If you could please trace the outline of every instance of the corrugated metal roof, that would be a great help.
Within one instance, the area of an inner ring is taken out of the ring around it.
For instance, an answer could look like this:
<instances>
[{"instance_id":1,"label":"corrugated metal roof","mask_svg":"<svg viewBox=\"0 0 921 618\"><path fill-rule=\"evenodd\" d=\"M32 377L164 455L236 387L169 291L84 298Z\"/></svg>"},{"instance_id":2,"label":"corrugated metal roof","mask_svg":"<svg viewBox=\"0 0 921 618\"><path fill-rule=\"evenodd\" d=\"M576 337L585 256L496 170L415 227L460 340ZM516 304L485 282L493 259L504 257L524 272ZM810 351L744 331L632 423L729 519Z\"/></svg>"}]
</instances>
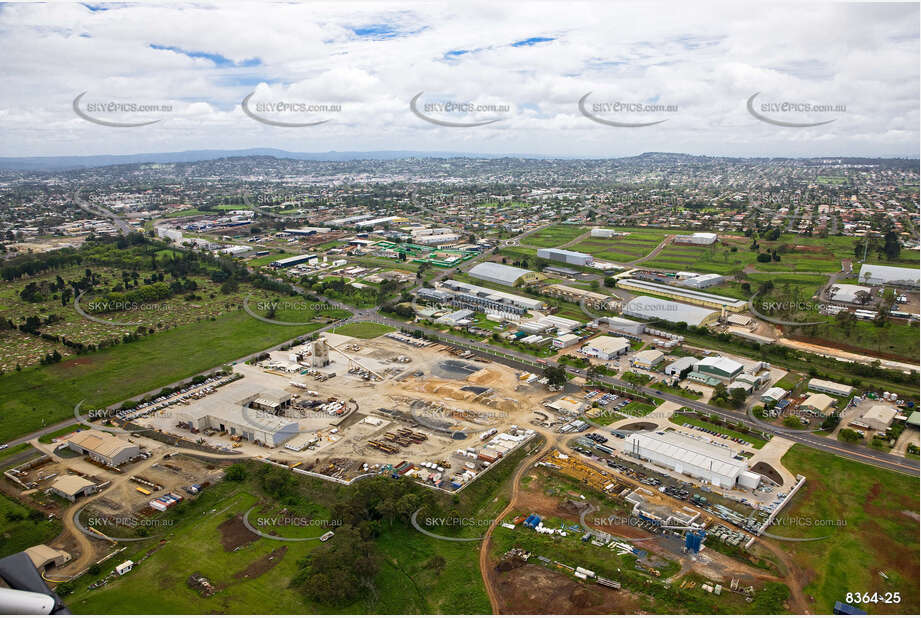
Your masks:
<instances>
[{"instance_id":1,"label":"corrugated metal roof","mask_svg":"<svg viewBox=\"0 0 921 618\"><path fill-rule=\"evenodd\" d=\"M640 433L634 434L629 438L631 445L636 444L639 448L695 466L734 479L747 468L744 463L733 459L730 450L703 443L680 435L673 432L669 432L664 435L660 435L653 433Z\"/></svg>"},{"instance_id":2,"label":"corrugated metal roof","mask_svg":"<svg viewBox=\"0 0 921 618\"><path fill-rule=\"evenodd\" d=\"M697 326L716 314L715 310L687 304L672 300L664 300L646 296L637 296L626 304L623 309L624 314L643 319L660 319L675 323L684 322L690 325Z\"/></svg>"},{"instance_id":3,"label":"corrugated metal roof","mask_svg":"<svg viewBox=\"0 0 921 618\"><path fill-rule=\"evenodd\" d=\"M521 277L532 272L528 270L512 266L491 262L484 262L476 265L469 271L469 275L476 278L485 278L493 280L499 280L505 282L509 285L513 285Z\"/></svg>"}]
</instances>

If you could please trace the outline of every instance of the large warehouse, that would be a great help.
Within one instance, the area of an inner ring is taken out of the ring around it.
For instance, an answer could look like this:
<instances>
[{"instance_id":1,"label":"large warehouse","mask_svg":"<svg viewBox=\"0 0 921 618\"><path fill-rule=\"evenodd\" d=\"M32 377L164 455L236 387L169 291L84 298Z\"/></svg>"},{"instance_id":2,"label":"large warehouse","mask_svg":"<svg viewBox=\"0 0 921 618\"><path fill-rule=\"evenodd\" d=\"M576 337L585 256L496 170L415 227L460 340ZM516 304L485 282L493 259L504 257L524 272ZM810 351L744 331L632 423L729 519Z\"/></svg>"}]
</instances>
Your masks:
<instances>
[{"instance_id":1,"label":"large warehouse","mask_svg":"<svg viewBox=\"0 0 921 618\"><path fill-rule=\"evenodd\" d=\"M691 326L700 326L715 322L719 317L720 313L712 309L705 308L674 301L664 300L646 296L637 296L624 305L623 314L632 317L650 320L663 320L674 323L683 322Z\"/></svg>"},{"instance_id":2,"label":"large warehouse","mask_svg":"<svg viewBox=\"0 0 921 618\"><path fill-rule=\"evenodd\" d=\"M482 311L488 310L518 313L542 309L546 303L540 300L503 292L476 285L453 280L447 280L442 283L443 287L456 292L452 298L454 306Z\"/></svg>"},{"instance_id":3,"label":"large warehouse","mask_svg":"<svg viewBox=\"0 0 921 618\"><path fill-rule=\"evenodd\" d=\"M882 285L887 284L902 287L919 288L919 273L921 273L918 269L870 264L862 264L858 278L859 282L872 285Z\"/></svg>"},{"instance_id":4,"label":"large warehouse","mask_svg":"<svg viewBox=\"0 0 921 618\"><path fill-rule=\"evenodd\" d=\"M716 309L725 309L731 312L739 312L744 310L748 305L746 301L709 293L677 287L651 281L647 281L631 278L624 278L617 281L617 287L628 290L650 293L689 302Z\"/></svg>"},{"instance_id":5,"label":"large warehouse","mask_svg":"<svg viewBox=\"0 0 921 618\"><path fill-rule=\"evenodd\" d=\"M476 265L469 271L469 275L474 278L502 285L510 286L514 286L520 281L532 279L537 276L537 273L524 269L493 262L484 262Z\"/></svg>"},{"instance_id":6,"label":"large warehouse","mask_svg":"<svg viewBox=\"0 0 921 618\"><path fill-rule=\"evenodd\" d=\"M593 328L604 329L613 333L625 334L629 336L638 337L645 331L645 323L614 316L598 317L592 324Z\"/></svg>"},{"instance_id":7,"label":"large warehouse","mask_svg":"<svg viewBox=\"0 0 921 618\"><path fill-rule=\"evenodd\" d=\"M606 336L602 335L587 342L581 350L584 354L598 358L602 360L609 360L614 359L621 355L626 353L630 348L630 342L626 338Z\"/></svg>"},{"instance_id":8,"label":"large warehouse","mask_svg":"<svg viewBox=\"0 0 921 618\"><path fill-rule=\"evenodd\" d=\"M703 232L695 232L689 235L677 235L673 238L675 244L710 245L714 244L717 240L719 236L715 233Z\"/></svg>"},{"instance_id":9,"label":"large warehouse","mask_svg":"<svg viewBox=\"0 0 921 618\"><path fill-rule=\"evenodd\" d=\"M633 433L625 440L624 453L659 465L675 472L699 479L721 488L732 489L737 485L747 489L756 489L760 481L760 475L748 471L745 463L734 458L734 454L729 448L706 442L675 432L666 432L662 435L652 432Z\"/></svg>"},{"instance_id":10,"label":"large warehouse","mask_svg":"<svg viewBox=\"0 0 921 618\"><path fill-rule=\"evenodd\" d=\"M291 395L275 389L248 396L236 404L205 409L181 410L176 412L177 420L196 430L214 429L222 432L226 431L230 436L240 436L249 441L257 441L270 447L280 446L299 433L299 424L295 420L275 415L290 402Z\"/></svg>"},{"instance_id":11,"label":"large warehouse","mask_svg":"<svg viewBox=\"0 0 921 618\"><path fill-rule=\"evenodd\" d=\"M725 382L730 382L740 375L745 368L742 364L727 357L715 356L711 356L700 360L695 364L694 371L698 373L714 377Z\"/></svg>"},{"instance_id":12,"label":"large warehouse","mask_svg":"<svg viewBox=\"0 0 921 618\"><path fill-rule=\"evenodd\" d=\"M588 266L592 261L592 255L563 249L547 248L542 248L537 250L537 257L553 261L582 266Z\"/></svg>"},{"instance_id":13,"label":"large warehouse","mask_svg":"<svg viewBox=\"0 0 921 618\"><path fill-rule=\"evenodd\" d=\"M108 433L96 430L87 430L74 433L66 441L67 447L71 450L88 456L92 459L113 467L116 467L140 455L140 450L138 446Z\"/></svg>"}]
</instances>

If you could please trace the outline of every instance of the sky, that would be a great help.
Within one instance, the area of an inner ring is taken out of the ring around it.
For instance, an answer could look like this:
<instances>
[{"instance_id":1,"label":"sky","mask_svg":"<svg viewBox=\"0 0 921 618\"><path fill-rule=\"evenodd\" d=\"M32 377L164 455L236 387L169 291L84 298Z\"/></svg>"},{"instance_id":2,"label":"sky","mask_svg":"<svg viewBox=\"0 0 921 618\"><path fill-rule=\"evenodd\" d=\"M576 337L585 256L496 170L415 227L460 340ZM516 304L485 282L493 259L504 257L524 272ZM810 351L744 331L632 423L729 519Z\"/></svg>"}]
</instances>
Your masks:
<instances>
[{"instance_id":1,"label":"sky","mask_svg":"<svg viewBox=\"0 0 921 618\"><path fill-rule=\"evenodd\" d=\"M731 156L919 156L919 4L755 3L491 2L188 3L101 4L79 3L0 3L0 156L122 154L209 149L277 148L298 152L399 150L592 157L627 156L652 151Z\"/></svg>"}]
</instances>

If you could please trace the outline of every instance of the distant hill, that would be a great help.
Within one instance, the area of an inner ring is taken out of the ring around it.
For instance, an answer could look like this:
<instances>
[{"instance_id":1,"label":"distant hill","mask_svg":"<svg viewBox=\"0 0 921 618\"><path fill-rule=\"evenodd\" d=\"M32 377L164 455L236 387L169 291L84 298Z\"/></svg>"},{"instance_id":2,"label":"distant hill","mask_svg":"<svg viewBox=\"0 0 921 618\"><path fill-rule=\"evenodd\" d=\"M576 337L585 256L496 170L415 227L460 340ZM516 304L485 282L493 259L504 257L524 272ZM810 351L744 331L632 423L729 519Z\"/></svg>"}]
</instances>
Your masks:
<instances>
[{"instance_id":1,"label":"distant hill","mask_svg":"<svg viewBox=\"0 0 921 618\"><path fill-rule=\"evenodd\" d=\"M353 151L313 153L302 153L270 148L253 148L234 150L199 150L159 153L145 153L122 155L48 156L26 157L0 157L0 169L27 171L59 171L125 164L152 163L184 163L220 159L232 157L265 156L288 159L321 161L386 160L413 158L500 158L509 156L531 158L570 158L568 157L546 157L538 155L524 155L490 154L424 151L369 151L365 152Z\"/></svg>"},{"instance_id":2,"label":"distant hill","mask_svg":"<svg viewBox=\"0 0 921 618\"><path fill-rule=\"evenodd\" d=\"M908 169L918 166L918 158L886 158L840 157L835 156L803 158L791 157L733 157L696 155L680 153L650 152L624 157L581 157L533 154L493 154L438 151L335 151L312 153L294 152L271 148L253 148L230 150L196 150L160 153L144 153L121 155L43 156L31 157L0 157L0 170L8 170L30 172L55 172L116 165L150 163L187 163L237 157L267 156L282 159L318 161L394 160L412 158L526 159L545 160L610 160L615 159L626 162L680 163L698 163L722 161L776 161L795 160L811 162L817 165L824 165L832 162L858 165L877 164Z\"/></svg>"}]
</instances>

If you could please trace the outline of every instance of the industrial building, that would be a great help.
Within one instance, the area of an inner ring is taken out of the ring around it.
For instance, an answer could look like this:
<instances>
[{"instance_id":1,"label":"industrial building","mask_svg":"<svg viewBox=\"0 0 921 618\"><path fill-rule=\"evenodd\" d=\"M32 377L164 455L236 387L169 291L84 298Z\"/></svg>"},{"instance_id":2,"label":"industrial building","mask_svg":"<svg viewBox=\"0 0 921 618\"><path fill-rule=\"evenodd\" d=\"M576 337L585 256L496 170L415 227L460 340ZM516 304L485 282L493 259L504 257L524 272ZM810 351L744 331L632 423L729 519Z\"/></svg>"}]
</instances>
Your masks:
<instances>
[{"instance_id":1,"label":"industrial building","mask_svg":"<svg viewBox=\"0 0 921 618\"><path fill-rule=\"evenodd\" d=\"M815 378L809 380L808 385L808 390L830 394L834 396L845 397L850 396L853 391L853 387L846 385L816 378Z\"/></svg>"},{"instance_id":2,"label":"industrial building","mask_svg":"<svg viewBox=\"0 0 921 618\"><path fill-rule=\"evenodd\" d=\"M630 234L627 232L617 232L616 230L603 228L593 228L590 233L590 237L595 238L610 238L622 236L627 236Z\"/></svg>"},{"instance_id":3,"label":"industrial building","mask_svg":"<svg viewBox=\"0 0 921 618\"><path fill-rule=\"evenodd\" d=\"M460 235L455 233L448 233L446 234L440 234L414 237L413 242L417 244L436 247L442 247L456 244L461 239Z\"/></svg>"},{"instance_id":4,"label":"industrial building","mask_svg":"<svg viewBox=\"0 0 921 618\"><path fill-rule=\"evenodd\" d=\"M308 262L309 261L316 258L316 254L303 254L273 261L270 265L274 268L285 268Z\"/></svg>"},{"instance_id":5,"label":"industrial building","mask_svg":"<svg viewBox=\"0 0 921 618\"><path fill-rule=\"evenodd\" d=\"M542 309L545 305L543 301L503 292L484 287L453 280L443 281L443 288L453 292L450 301L453 306L461 308L468 308L480 311L486 310L521 315L529 311Z\"/></svg>"},{"instance_id":6,"label":"industrial building","mask_svg":"<svg viewBox=\"0 0 921 618\"><path fill-rule=\"evenodd\" d=\"M859 272L858 281L864 283L872 285L889 285L901 287L919 288L919 269L869 264L863 264Z\"/></svg>"},{"instance_id":7,"label":"industrial building","mask_svg":"<svg viewBox=\"0 0 921 618\"><path fill-rule=\"evenodd\" d=\"M575 330L581 326L581 322L574 320L557 316L548 315L533 321L526 322L519 325L520 330L526 333L533 334L547 333L553 331L559 334L564 334Z\"/></svg>"},{"instance_id":8,"label":"industrial building","mask_svg":"<svg viewBox=\"0 0 921 618\"><path fill-rule=\"evenodd\" d=\"M624 278L617 281L618 288L640 292L645 292L689 302L719 310L725 309L731 312L739 312L745 310L748 302L742 300L654 282L631 278Z\"/></svg>"},{"instance_id":9,"label":"industrial building","mask_svg":"<svg viewBox=\"0 0 921 618\"><path fill-rule=\"evenodd\" d=\"M811 393L800 405L799 407L811 410L822 415L827 415L836 402L835 400L827 395L820 393Z\"/></svg>"},{"instance_id":10,"label":"industrial building","mask_svg":"<svg viewBox=\"0 0 921 618\"><path fill-rule=\"evenodd\" d=\"M775 403L781 400L787 396L788 391L780 387L775 386L768 389L761 395L760 400L765 403Z\"/></svg>"},{"instance_id":11,"label":"industrial building","mask_svg":"<svg viewBox=\"0 0 921 618\"><path fill-rule=\"evenodd\" d=\"M445 315L437 319L435 323L451 326L465 326L472 323L471 317L474 315L474 311L467 309L461 309Z\"/></svg>"},{"instance_id":12,"label":"industrial building","mask_svg":"<svg viewBox=\"0 0 921 618\"><path fill-rule=\"evenodd\" d=\"M75 452L86 455L92 459L112 467L116 467L140 455L140 450L137 445L102 431L94 430L85 430L73 434L67 438L66 444L69 449Z\"/></svg>"},{"instance_id":13,"label":"industrial building","mask_svg":"<svg viewBox=\"0 0 921 618\"><path fill-rule=\"evenodd\" d=\"M707 246L713 244L717 241L718 237L717 233L701 232L696 232L689 235L676 235L674 238L674 244L686 244Z\"/></svg>"},{"instance_id":14,"label":"industrial building","mask_svg":"<svg viewBox=\"0 0 921 618\"><path fill-rule=\"evenodd\" d=\"M727 357L713 356L699 360L694 367L694 371L699 374L710 376L727 383L734 381L744 371L744 365Z\"/></svg>"},{"instance_id":15,"label":"industrial building","mask_svg":"<svg viewBox=\"0 0 921 618\"><path fill-rule=\"evenodd\" d=\"M513 287L521 281L525 281L537 277L537 273L525 269L493 262L481 262L470 269L469 274L473 278L498 284Z\"/></svg>"},{"instance_id":16,"label":"industrial building","mask_svg":"<svg viewBox=\"0 0 921 618\"><path fill-rule=\"evenodd\" d=\"M537 250L537 257L557 262L561 262L581 266L589 266L592 262L592 256L588 254L562 249L550 248L542 248Z\"/></svg>"},{"instance_id":17,"label":"industrial building","mask_svg":"<svg viewBox=\"0 0 921 618\"><path fill-rule=\"evenodd\" d=\"M589 356L595 357L605 361L614 359L621 355L626 353L630 348L630 343L628 339L622 337L600 336L590 340L582 347L581 352Z\"/></svg>"},{"instance_id":18,"label":"industrial building","mask_svg":"<svg viewBox=\"0 0 921 618\"><path fill-rule=\"evenodd\" d=\"M701 326L715 322L719 318L720 312L675 301L668 301L647 296L637 296L625 304L622 311L624 315L647 320L662 320L674 323L683 322L691 326Z\"/></svg>"},{"instance_id":19,"label":"industrial building","mask_svg":"<svg viewBox=\"0 0 921 618\"><path fill-rule=\"evenodd\" d=\"M636 338L643 334L645 330L645 323L627 319L620 317L612 316L610 317L601 317L596 319L592 324L594 328L607 330L609 332L624 334L628 336Z\"/></svg>"},{"instance_id":20,"label":"industrial building","mask_svg":"<svg viewBox=\"0 0 921 618\"><path fill-rule=\"evenodd\" d=\"M235 405L194 412L185 410L178 410L176 414L178 421L187 425L194 431L203 431L209 429L227 433L231 436L239 436L247 440L260 443L270 447L280 446L299 433L299 426L296 421L276 415L290 403L291 395L278 390L285 395L274 395L273 392L259 393L246 398Z\"/></svg>"},{"instance_id":21,"label":"industrial building","mask_svg":"<svg viewBox=\"0 0 921 618\"><path fill-rule=\"evenodd\" d=\"M829 296L832 301L855 304L860 304L862 298L868 301L872 298L872 288L858 285L835 283L829 290Z\"/></svg>"},{"instance_id":22,"label":"industrial building","mask_svg":"<svg viewBox=\"0 0 921 618\"><path fill-rule=\"evenodd\" d=\"M664 373L669 376L677 377L681 379L685 378L693 369L698 360L697 358L688 356L680 358L666 366L664 370Z\"/></svg>"},{"instance_id":23,"label":"industrial building","mask_svg":"<svg viewBox=\"0 0 921 618\"><path fill-rule=\"evenodd\" d=\"M664 359L664 355L661 351L653 349L639 351L631 361L631 366L647 370L651 370Z\"/></svg>"},{"instance_id":24,"label":"industrial building","mask_svg":"<svg viewBox=\"0 0 921 618\"><path fill-rule=\"evenodd\" d=\"M57 567L62 566L72 559L71 554L59 549L55 549L43 544L39 544L25 549L25 552L39 572L43 572L47 567Z\"/></svg>"},{"instance_id":25,"label":"industrial building","mask_svg":"<svg viewBox=\"0 0 921 618\"><path fill-rule=\"evenodd\" d=\"M354 226L358 228L372 228L378 225L393 223L407 222L406 217L391 216L383 217L356 222Z\"/></svg>"},{"instance_id":26,"label":"industrial building","mask_svg":"<svg viewBox=\"0 0 921 618\"><path fill-rule=\"evenodd\" d=\"M679 283L683 286L698 289L702 289L723 283L725 279L723 276L713 273L698 275L684 279Z\"/></svg>"},{"instance_id":27,"label":"industrial building","mask_svg":"<svg viewBox=\"0 0 921 618\"><path fill-rule=\"evenodd\" d=\"M579 343L580 337L571 333L567 333L555 337L550 344L556 349L564 349L570 347Z\"/></svg>"},{"instance_id":28,"label":"industrial building","mask_svg":"<svg viewBox=\"0 0 921 618\"><path fill-rule=\"evenodd\" d=\"M94 494L96 487L95 483L83 477L72 474L67 474L58 477L53 483L50 488L51 492L68 500L74 503L79 497Z\"/></svg>"},{"instance_id":29,"label":"industrial building","mask_svg":"<svg viewBox=\"0 0 921 618\"><path fill-rule=\"evenodd\" d=\"M760 482L760 475L749 471L745 463L734 458L735 454L730 448L699 440L676 432L666 432L661 435L654 432L639 432L631 435L625 440L624 453L633 457L651 462L681 474L686 475L725 489L731 489L737 486L747 489L756 489Z\"/></svg>"},{"instance_id":30,"label":"industrial building","mask_svg":"<svg viewBox=\"0 0 921 618\"><path fill-rule=\"evenodd\" d=\"M889 428L898 412L895 408L888 406L878 404L873 406L859 418L860 422L877 431L884 431Z\"/></svg>"},{"instance_id":31,"label":"industrial building","mask_svg":"<svg viewBox=\"0 0 921 618\"><path fill-rule=\"evenodd\" d=\"M418 228L414 228L410 230L410 235L414 238L421 236L432 236L452 233L452 228L430 228L420 227Z\"/></svg>"},{"instance_id":32,"label":"industrial building","mask_svg":"<svg viewBox=\"0 0 921 618\"><path fill-rule=\"evenodd\" d=\"M579 304L583 303L591 309L602 310L606 311L616 309L620 303L609 295L564 285L560 284L554 284L546 286L542 290L543 293L548 296Z\"/></svg>"},{"instance_id":33,"label":"industrial building","mask_svg":"<svg viewBox=\"0 0 921 618\"><path fill-rule=\"evenodd\" d=\"M289 228L284 230L285 233L295 236L309 236L319 234L325 234L330 232L332 228L320 227L303 227L301 228Z\"/></svg>"}]
</instances>

